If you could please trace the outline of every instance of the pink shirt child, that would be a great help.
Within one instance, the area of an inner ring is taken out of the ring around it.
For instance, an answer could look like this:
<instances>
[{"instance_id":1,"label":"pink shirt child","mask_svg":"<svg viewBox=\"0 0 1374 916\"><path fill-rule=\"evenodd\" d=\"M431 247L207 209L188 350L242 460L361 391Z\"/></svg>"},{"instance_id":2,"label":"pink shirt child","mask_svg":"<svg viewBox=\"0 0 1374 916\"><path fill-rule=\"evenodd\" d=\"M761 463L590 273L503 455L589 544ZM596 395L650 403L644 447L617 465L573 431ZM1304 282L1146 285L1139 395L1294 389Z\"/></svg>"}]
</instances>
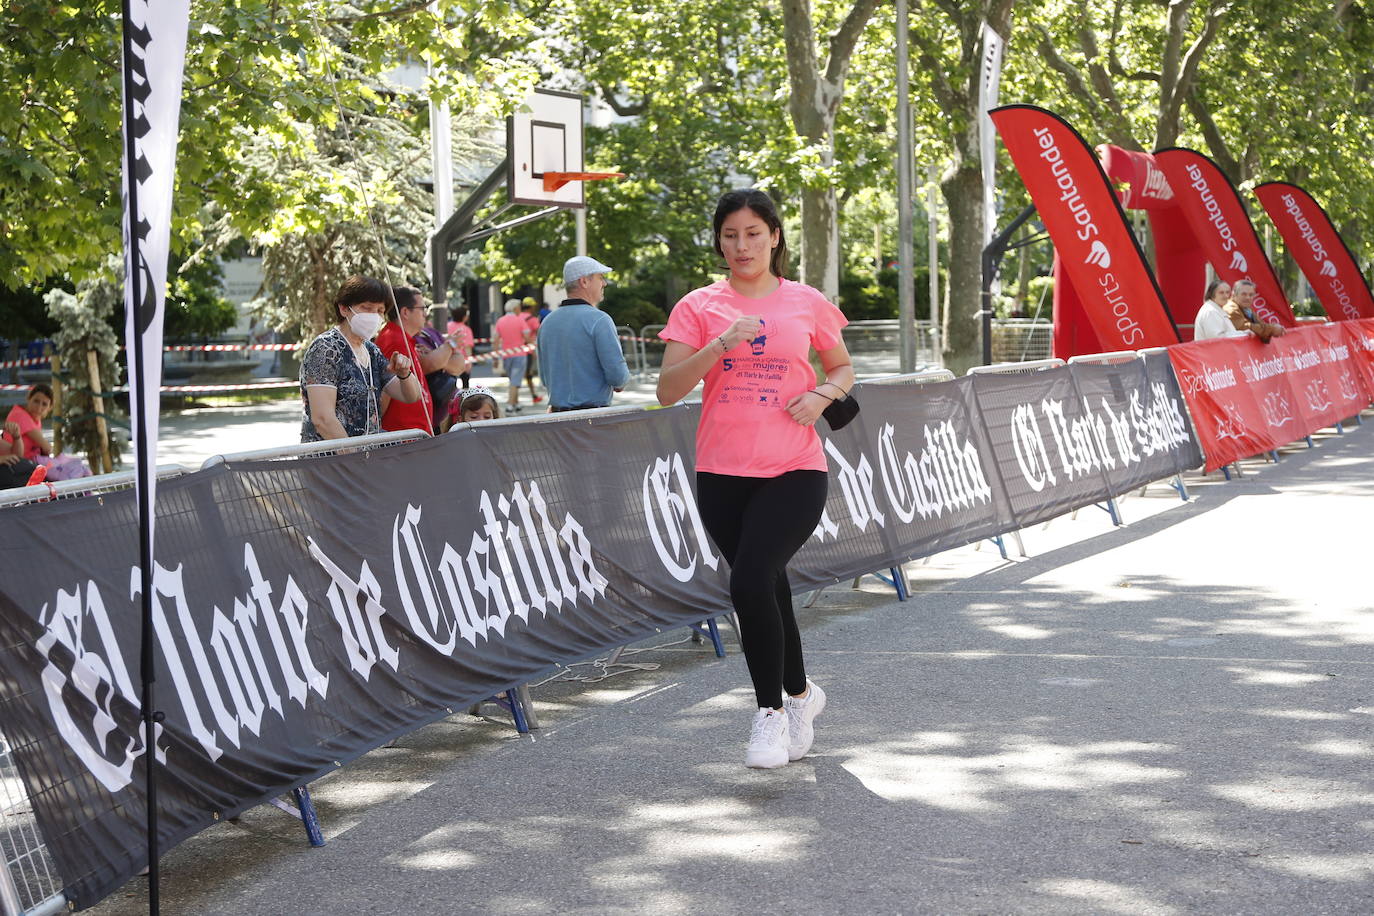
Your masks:
<instances>
[{"instance_id":1,"label":"pink shirt child","mask_svg":"<svg viewBox=\"0 0 1374 916\"><path fill-rule=\"evenodd\" d=\"M17 424L24 442L24 459L32 460L40 454L40 447L28 435L31 431L39 429L40 425L22 405L13 405L5 421ZM7 446L12 444L14 438L5 432L2 437Z\"/></svg>"},{"instance_id":2,"label":"pink shirt child","mask_svg":"<svg viewBox=\"0 0 1374 916\"><path fill-rule=\"evenodd\" d=\"M759 337L736 346L717 361L705 376L702 413L697 432L696 470L745 477L774 477L795 470L829 470L816 429L799 425L788 413L785 406L795 396L816 387L816 374L809 360L810 350L825 351L840 343L840 330L848 323L841 311L818 291L806 285L783 279L775 291L757 300L740 295L724 280L689 293L673 309L660 337L700 349L725 332L736 318L746 315L760 315L764 327Z\"/></svg>"}]
</instances>

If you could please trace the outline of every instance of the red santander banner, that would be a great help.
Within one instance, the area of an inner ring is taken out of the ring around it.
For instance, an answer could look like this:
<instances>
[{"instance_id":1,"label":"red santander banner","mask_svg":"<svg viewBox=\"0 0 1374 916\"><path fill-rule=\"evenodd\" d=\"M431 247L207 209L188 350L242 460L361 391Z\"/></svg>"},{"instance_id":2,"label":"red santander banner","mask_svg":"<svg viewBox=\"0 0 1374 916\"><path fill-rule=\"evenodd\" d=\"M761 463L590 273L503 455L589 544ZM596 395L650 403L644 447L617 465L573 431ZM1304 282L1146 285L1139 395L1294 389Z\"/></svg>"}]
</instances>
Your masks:
<instances>
[{"instance_id":1,"label":"red santander banner","mask_svg":"<svg viewBox=\"0 0 1374 916\"><path fill-rule=\"evenodd\" d=\"M1352 361L1365 383L1367 390L1374 394L1374 319L1360 319L1341 322L1339 326L1345 331L1352 350Z\"/></svg>"},{"instance_id":2,"label":"red santander banner","mask_svg":"<svg viewBox=\"0 0 1374 916\"><path fill-rule=\"evenodd\" d=\"M1200 153L1187 148L1169 148L1154 152L1155 162L1165 175L1197 241L1220 278L1232 285L1246 278L1256 284L1255 310L1263 320L1290 328L1297 326L1295 318L1235 188L1212 160ZM1201 305L1206 290L1199 288L1196 293L1197 305Z\"/></svg>"},{"instance_id":3,"label":"red santander banner","mask_svg":"<svg viewBox=\"0 0 1374 916\"><path fill-rule=\"evenodd\" d=\"M1365 327L1327 325L1301 328L1263 345L1254 336L1206 340L1173 346L1168 351L1206 457L1206 469L1214 470L1242 458L1269 451L1358 413L1374 399L1374 320ZM1370 349L1364 352L1356 335L1367 330Z\"/></svg>"},{"instance_id":4,"label":"red santander banner","mask_svg":"<svg viewBox=\"0 0 1374 916\"><path fill-rule=\"evenodd\" d=\"M1321 206L1300 187L1285 182L1270 182L1257 186L1254 192L1283 239L1289 251L1312 286L1329 316L1334 320L1374 318L1374 297L1353 256Z\"/></svg>"},{"instance_id":5,"label":"red santander banner","mask_svg":"<svg viewBox=\"0 0 1374 916\"><path fill-rule=\"evenodd\" d=\"M995 109L989 113L1034 203L1083 307L1082 312L1104 350L1127 350L1174 344L1179 338L1165 308L1163 298L1094 151L1073 128L1053 113L1031 105L1012 105Z\"/></svg>"}]
</instances>

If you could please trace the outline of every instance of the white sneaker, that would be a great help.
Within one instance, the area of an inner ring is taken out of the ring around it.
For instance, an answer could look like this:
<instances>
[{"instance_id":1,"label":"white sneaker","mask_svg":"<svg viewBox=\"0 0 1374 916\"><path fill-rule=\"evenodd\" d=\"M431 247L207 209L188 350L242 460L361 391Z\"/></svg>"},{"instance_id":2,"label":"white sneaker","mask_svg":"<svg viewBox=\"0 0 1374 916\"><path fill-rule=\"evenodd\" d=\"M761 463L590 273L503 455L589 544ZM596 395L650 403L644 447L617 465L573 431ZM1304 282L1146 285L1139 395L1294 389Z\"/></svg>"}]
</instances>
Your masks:
<instances>
[{"instance_id":1,"label":"white sneaker","mask_svg":"<svg viewBox=\"0 0 1374 916\"><path fill-rule=\"evenodd\" d=\"M788 718L786 711L767 708L759 708L753 721L750 740L746 756L746 766L753 768L774 768L782 766L789 762L788 747L789 743Z\"/></svg>"},{"instance_id":2,"label":"white sneaker","mask_svg":"<svg viewBox=\"0 0 1374 916\"><path fill-rule=\"evenodd\" d=\"M819 686L807 679L808 692L804 698L784 697L784 708L788 715L790 740L789 738L788 755L791 761L800 760L810 751L814 738L813 720L825 709L826 696Z\"/></svg>"}]
</instances>

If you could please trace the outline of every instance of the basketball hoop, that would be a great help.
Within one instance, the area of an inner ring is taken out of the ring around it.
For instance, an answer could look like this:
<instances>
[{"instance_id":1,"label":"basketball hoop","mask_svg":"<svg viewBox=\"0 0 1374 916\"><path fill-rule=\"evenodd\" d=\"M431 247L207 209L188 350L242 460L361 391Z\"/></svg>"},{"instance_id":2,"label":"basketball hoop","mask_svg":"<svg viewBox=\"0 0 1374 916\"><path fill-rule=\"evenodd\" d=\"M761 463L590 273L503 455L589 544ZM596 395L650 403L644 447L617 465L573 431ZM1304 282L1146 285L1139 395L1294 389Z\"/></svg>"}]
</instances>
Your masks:
<instances>
[{"instance_id":1,"label":"basketball hoop","mask_svg":"<svg viewBox=\"0 0 1374 916\"><path fill-rule=\"evenodd\" d=\"M543 188L545 192L555 192L571 181L586 181L612 179L625 177L624 173L612 172L574 172L546 171L542 173Z\"/></svg>"}]
</instances>

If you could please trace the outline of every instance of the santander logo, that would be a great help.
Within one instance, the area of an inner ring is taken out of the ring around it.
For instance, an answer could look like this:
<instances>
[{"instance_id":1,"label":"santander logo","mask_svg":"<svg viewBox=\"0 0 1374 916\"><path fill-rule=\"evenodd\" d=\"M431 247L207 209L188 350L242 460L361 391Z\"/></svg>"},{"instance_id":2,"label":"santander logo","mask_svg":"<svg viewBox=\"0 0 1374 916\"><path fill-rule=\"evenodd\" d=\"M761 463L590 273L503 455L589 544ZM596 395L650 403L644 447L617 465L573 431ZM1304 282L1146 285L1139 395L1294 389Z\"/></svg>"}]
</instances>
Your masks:
<instances>
[{"instance_id":1,"label":"santander logo","mask_svg":"<svg viewBox=\"0 0 1374 916\"><path fill-rule=\"evenodd\" d=\"M1110 269L1113 261L1110 249L1100 237L1102 232L1096 223L1088 202L1081 192L1074 174L1061 149L1052 130L1048 128L1034 128L1033 132L1039 145L1038 157L1048 165L1048 182L1058 191L1057 198L1073 225L1072 229L1079 242L1089 246L1083 262L1098 268L1099 274L1096 278L1098 289L1090 294L1091 285L1080 291L1086 302L1089 295L1100 296L1101 310L1111 312L1123 348L1134 348L1146 339L1145 332L1136 318L1122 282Z\"/></svg>"},{"instance_id":2,"label":"santander logo","mask_svg":"<svg viewBox=\"0 0 1374 916\"><path fill-rule=\"evenodd\" d=\"M1248 262L1241 252L1237 250L1232 253L1231 264L1231 269L1244 273L1248 271Z\"/></svg>"},{"instance_id":3,"label":"santander logo","mask_svg":"<svg viewBox=\"0 0 1374 916\"><path fill-rule=\"evenodd\" d=\"M1324 276L1334 278L1337 274L1337 269L1331 260L1323 260L1320 270L1320 274Z\"/></svg>"},{"instance_id":4,"label":"santander logo","mask_svg":"<svg viewBox=\"0 0 1374 916\"><path fill-rule=\"evenodd\" d=\"M1099 240L1093 240L1090 251L1085 259L1085 263L1094 264L1106 269L1110 268L1111 264L1111 257L1107 248L1103 242Z\"/></svg>"}]
</instances>

